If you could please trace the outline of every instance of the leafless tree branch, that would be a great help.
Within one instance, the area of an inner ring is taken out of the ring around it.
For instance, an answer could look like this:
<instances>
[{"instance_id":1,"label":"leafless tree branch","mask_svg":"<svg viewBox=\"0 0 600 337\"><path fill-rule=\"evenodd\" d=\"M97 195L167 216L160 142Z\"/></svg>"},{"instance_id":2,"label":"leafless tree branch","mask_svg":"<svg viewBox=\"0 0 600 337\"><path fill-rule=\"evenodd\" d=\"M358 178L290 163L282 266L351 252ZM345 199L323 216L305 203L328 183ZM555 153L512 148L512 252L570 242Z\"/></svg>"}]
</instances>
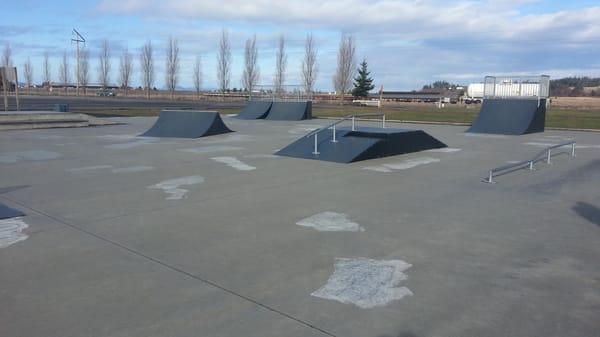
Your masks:
<instances>
[{"instance_id":1,"label":"leafless tree branch","mask_svg":"<svg viewBox=\"0 0 600 337\"><path fill-rule=\"evenodd\" d=\"M51 75L51 64L49 60L49 55L47 51L44 52L43 61L43 81L46 86L48 91L50 90L52 78Z\"/></svg>"},{"instance_id":2,"label":"leafless tree branch","mask_svg":"<svg viewBox=\"0 0 600 337\"><path fill-rule=\"evenodd\" d=\"M355 41L353 35L343 35L340 42L337 60L337 68L333 80L334 87L340 98L343 105L344 96L350 89L352 82L352 74L356 64L355 57Z\"/></svg>"},{"instance_id":3,"label":"leafless tree branch","mask_svg":"<svg viewBox=\"0 0 600 337\"><path fill-rule=\"evenodd\" d=\"M248 39L245 44L244 63L244 70L242 80L243 87L247 89L251 99L254 88L258 82L260 74L260 70L258 64L258 53L256 43L256 35L252 39Z\"/></svg>"},{"instance_id":4,"label":"leafless tree branch","mask_svg":"<svg viewBox=\"0 0 600 337\"><path fill-rule=\"evenodd\" d=\"M12 67L12 50L9 43L6 43L4 49L3 48L2 61L2 66L5 67Z\"/></svg>"},{"instance_id":5,"label":"leafless tree branch","mask_svg":"<svg viewBox=\"0 0 600 337\"><path fill-rule=\"evenodd\" d=\"M193 72L193 80L197 98L198 99L200 98L200 94L202 86L202 70L201 57L202 56L198 55L195 62Z\"/></svg>"},{"instance_id":6,"label":"leafless tree branch","mask_svg":"<svg viewBox=\"0 0 600 337\"><path fill-rule=\"evenodd\" d=\"M141 48L140 58L140 62L142 73L142 82L147 94L147 99L151 98L150 97L150 91L154 82L154 70L153 49L151 41L149 41Z\"/></svg>"},{"instance_id":7,"label":"leafless tree branch","mask_svg":"<svg viewBox=\"0 0 600 337\"><path fill-rule=\"evenodd\" d=\"M285 49L285 39L284 35L280 35L278 42L278 47L276 57L276 71L274 80L275 92L279 93L283 92L283 88L285 81L285 75L287 63L287 55Z\"/></svg>"},{"instance_id":8,"label":"leafless tree branch","mask_svg":"<svg viewBox=\"0 0 600 337\"><path fill-rule=\"evenodd\" d=\"M70 75L68 57L67 51L64 51L61 63L59 67L59 79L63 85L65 93L67 92L67 87L68 83L70 80Z\"/></svg>"},{"instance_id":9,"label":"leafless tree branch","mask_svg":"<svg viewBox=\"0 0 600 337\"><path fill-rule=\"evenodd\" d=\"M30 88L32 87L33 83L33 67L30 58L28 57L26 62L23 64L24 74L25 79L27 86L27 94L31 93L30 92Z\"/></svg>"},{"instance_id":10,"label":"leafless tree branch","mask_svg":"<svg viewBox=\"0 0 600 337\"><path fill-rule=\"evenodd\" d=\"M223 29L221 37L219 41L217 57L217 76L221 92L224 93L228 89L230 84L231 70L231 47L228 32L224 29Z\"/></svg>"},{"instance_id":11,"label":"leafless tree branch","mask_svg":"<svg viewBox=\"0 0 600 337\"><path fill-rule=\"evenodd\" d=\"M104 40L102 43L101 49L99 57L99 67L98 69L99 81L104 90L109 84L110 80L110 72L111 68L110 57L110 48L108 40Z\"/></svg>"},{"instance_id":12,"label":"leafless tree branch","mask_svg":"<svg viewBox=\"0 0 600 337\"><path fill-rule=\"evenodd\" d=\"M80 64L79 65L79 70L77 75L80 85L83 87L84 95L87 93L87 87L89 83L89 79L90 75L89 72L89 53L85 48L80 50L79 60Z\"/></svg>"},{"instance_id":13,"label":"leafless tree branch","mask_svg":"<svg viewBox=\"0 0 600 337\"><path fill-rule=\"evenodd\" d=\"M120 58L120 66L119 70L121 87L123 88L127 97L130 84L133 71L133 59L127 48L125 48Z\"/></svg>"},{"instance_id":14,"label":"leafless tree branch","mask_svg":"<svg viewBox=\"0 0 600 337\"><path fill-rule=\"evenodd\" d=\"M166 80L167 88L170 93L170 98L173 99L178 80L179 66L179 48L177 39L169 38L166 54Z\"/></svg>"},{"instance_id":15,"label":"leafless tree branch","mask_svg":"<svg viewBox=\"0 0 600 337\"><path fill-rule=\"evenodd\" d=\"M304 89L308 97L312 99L312 94L314 90L314 86L318 74L317 53L318 52L315 43L312 33L307 35L305 43L305 53L303 61L301 70Z\"/></svg>"}]
</instances>

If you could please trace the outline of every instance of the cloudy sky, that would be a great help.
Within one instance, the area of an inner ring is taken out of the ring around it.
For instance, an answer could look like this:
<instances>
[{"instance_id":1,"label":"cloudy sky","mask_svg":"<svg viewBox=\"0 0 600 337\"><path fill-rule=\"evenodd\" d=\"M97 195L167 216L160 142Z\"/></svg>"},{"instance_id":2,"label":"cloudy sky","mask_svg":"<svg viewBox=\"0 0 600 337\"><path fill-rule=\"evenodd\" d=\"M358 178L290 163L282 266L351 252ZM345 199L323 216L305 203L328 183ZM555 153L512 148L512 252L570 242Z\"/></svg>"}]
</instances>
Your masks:
<instances>
[{"instance_id":1,"label":"cloudy sky","mask_svg":"<svg viewBox=\"0 0 600 337\"><path fill-rule=\"evenodd\" d=\"M65 50L74 54L74 46L70 41L72 28L78 29L87 40L92 57L93 79L98 80L96 75L98 47L104 38L110 41L113 57L111 82L117 82L118 55L126 47L135 53L136 71L139 49L146 40L152 40L156 50L157 87L164 87L164 47L169 36L179 39L182 56L180 83L182 89L192 87L191 69L197 54L202 56L205 88L216 88L216 47L222 28L229 31L233 49L232 87L241 85L243 47L245 40L256 34L259 47L260 83L271 84L275 67L275 43L278 36L284 34L288 42L287 84L300 84L300 69L305 35L311 31L317 39L319 72L317 89L331 90L332 75L335 70L337 48L341 34L353 34L357 42L357 59L367 58L376 86L382 85L388 90L403 90L416 89L435 80L446 80L460 83L479 82L488 74L547 74L555 78L574 75L600 76L600 2L596 0L489 0L485 1L409 0L185 0L134 0L64 1L3 0L11 4L3 7L3 19L0 23L0 44L10 43L14 64L21 67L29 56L33 64L36 83L41 81L43 52L50 52L53 64L53 77L57 80L59 58ZM134 84L139 84L140 75L138 71L134 75Z\"/></svg>"}]
</instances>

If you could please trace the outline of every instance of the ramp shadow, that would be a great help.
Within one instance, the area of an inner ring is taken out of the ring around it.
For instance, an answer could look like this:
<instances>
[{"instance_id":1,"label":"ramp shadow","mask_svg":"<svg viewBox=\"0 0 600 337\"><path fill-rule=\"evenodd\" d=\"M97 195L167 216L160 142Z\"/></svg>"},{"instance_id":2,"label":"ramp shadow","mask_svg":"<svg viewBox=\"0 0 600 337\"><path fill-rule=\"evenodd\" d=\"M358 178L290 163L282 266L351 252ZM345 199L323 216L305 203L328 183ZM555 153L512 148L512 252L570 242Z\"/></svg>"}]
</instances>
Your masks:
<instances>
[{"instance_id":1,"label":"ramp shadow","mask_svg":"<svg viewBox=\"0 0 600 337\"><path fill-rule=\"evenodd\" d=\"M571 209L581 217L594 224L600 227L600 208L588 203L579 201Z\"/></svg>"}]
</instances>

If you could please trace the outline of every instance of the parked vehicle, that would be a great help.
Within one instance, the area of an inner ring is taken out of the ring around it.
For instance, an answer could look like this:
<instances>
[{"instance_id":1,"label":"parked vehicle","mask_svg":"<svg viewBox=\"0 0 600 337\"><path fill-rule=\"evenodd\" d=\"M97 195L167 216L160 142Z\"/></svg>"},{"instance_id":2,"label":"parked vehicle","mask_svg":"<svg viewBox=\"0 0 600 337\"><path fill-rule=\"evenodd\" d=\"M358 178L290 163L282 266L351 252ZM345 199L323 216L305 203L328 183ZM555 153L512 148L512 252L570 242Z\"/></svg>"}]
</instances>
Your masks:
<instances>
[{"instance_id":1,"label":"parked vehicle","mask_svg":"<svg viewBox=\"0 0 600 337\"><path fill-rule=\"evenodd\" d=\"M106 97L115 97L116 95L113 91L109 90L101 90L96 93L97 96Z\"/></svg>"}]
</instances>

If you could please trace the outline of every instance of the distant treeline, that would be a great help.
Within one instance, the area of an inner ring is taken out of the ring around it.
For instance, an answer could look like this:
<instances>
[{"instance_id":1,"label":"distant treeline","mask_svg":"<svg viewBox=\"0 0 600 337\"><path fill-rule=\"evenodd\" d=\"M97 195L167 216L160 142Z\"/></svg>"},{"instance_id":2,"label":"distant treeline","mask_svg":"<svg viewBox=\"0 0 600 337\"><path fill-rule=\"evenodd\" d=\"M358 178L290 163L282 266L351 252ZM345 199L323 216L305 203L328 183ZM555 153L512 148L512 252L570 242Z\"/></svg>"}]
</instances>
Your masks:
<instances>
[{"instance_id":1,"label":"distant treeline","mask_svg":"<svg viewBox=\"0 0 600 337\"><path fill-rule=\"evenodd\" d=\"M600 96L600 78L580 77L567 77L562 79L550 80L550 91L552 96Z\"/></svg>"},{"instance_id":2,"label":"distant treeline","mask_svg":"<svg viewBox=\"0 0 600 337\"><path fill-rule=\"evenodd\" d=\"M449 89L453 90L460 86L460 85L447 82L448 81L435 81L435 82L423 86L421 90L441 89L447 90Z\"/></svg>"}]
</instances>

